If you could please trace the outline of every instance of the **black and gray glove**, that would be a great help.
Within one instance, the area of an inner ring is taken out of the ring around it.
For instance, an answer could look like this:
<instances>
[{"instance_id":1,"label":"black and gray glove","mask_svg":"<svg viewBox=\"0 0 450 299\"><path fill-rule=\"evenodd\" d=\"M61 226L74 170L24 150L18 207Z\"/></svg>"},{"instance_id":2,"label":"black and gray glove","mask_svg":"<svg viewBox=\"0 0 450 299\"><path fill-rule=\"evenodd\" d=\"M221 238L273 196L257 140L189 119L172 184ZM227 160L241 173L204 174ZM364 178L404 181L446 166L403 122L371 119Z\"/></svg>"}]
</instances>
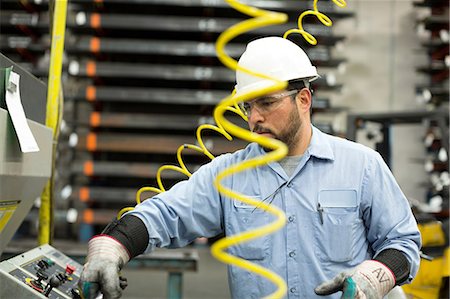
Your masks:
<instances>
[{"instance_id":1,"label":"black and gray glove","mask_svg":"<svg viewBox=\"0 0 450 299\"><path fill-rule=\"evenodd\" d=\"M119 242L113 238L107 235L99 235L89 240L87 261L84 266L78 285L85 298L96 298L99 292L103 293L103 298L110 299L120 298L122 294L122 290L126 287L126 279L122 278L119 273L122 268L129 260L130 256L125 247Z\"/></svg>"}]
</instances>

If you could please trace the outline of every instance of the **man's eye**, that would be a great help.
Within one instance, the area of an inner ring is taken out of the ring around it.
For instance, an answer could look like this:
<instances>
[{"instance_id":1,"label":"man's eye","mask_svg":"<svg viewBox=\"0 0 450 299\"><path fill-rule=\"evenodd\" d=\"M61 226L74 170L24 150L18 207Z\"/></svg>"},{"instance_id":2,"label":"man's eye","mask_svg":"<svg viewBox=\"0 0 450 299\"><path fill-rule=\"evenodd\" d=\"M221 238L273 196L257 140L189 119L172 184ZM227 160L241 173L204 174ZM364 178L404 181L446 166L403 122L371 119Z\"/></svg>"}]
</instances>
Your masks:
<instances>
[{"instance_id":1,"label":"man's eye","mask_svg":"<svg viewBox=\"0 0 450 299\"><path fill-rule=\"evenodd\" d=\"M262 107L267 107L272 105L276 100L277 99L271 98L265 98L261 100L260 100L258 104Z\"/></svg>"},{"instance_id":2,"label":"man's eye","mask_svg":"<svg viewBox=\"0 0 450 299\"><path fill-rule=\"evenodd\" d=\"M250 110L250 104L248 103L243 103L242 108L243 106L243 109L247 111Z\"/></svg>"}]
</instances>

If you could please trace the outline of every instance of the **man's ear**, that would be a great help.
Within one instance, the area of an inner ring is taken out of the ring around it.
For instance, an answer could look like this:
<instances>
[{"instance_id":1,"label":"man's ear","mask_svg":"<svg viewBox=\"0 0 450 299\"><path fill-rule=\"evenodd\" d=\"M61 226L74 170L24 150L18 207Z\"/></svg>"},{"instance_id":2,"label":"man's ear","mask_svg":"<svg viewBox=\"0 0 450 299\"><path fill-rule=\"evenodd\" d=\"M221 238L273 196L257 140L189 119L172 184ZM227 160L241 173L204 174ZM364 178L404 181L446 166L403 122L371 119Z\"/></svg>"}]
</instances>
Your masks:
<instances>
[{"instance_id":1,"label":"man's ear","mask_svg":"<svg viewBox=\"0 0 450 299\"><path fill-rule=\"evenodd\" d=\"M296 99L301 108L302 113L303 112L307 112L310 111L312 103L312 96L311 92L308 88L304 88L300 90L296 97Z\"/></svg>"}]
</instances>

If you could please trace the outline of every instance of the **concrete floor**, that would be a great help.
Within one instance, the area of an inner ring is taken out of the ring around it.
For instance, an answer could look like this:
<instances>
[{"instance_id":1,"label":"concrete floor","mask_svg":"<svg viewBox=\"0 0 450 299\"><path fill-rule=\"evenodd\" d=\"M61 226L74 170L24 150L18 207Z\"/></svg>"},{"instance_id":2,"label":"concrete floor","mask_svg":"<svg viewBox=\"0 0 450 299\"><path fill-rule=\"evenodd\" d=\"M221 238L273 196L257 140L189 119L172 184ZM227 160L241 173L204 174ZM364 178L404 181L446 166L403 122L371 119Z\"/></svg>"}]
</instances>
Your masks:
<instances>
[{"instance_id":1,"label":"concrete floor","mask_svg":"<svg viewBox=\"0 0 450 299\"><path fill-rule=\"evenodd\" d=\"M192 249L197 250L199 257L197 272L185 272L183 275L183 290L182 294L184 299L223 299L230 298L227 276L226 265L221 263L212 257L208 246ZM167 298L167 280L168 274L162 271L148 270L138 270L124 268L122 273L128 280L128 286L124 292L122 298L133 299L145 298L150 299Z\"/></svg>"}]
</instances>

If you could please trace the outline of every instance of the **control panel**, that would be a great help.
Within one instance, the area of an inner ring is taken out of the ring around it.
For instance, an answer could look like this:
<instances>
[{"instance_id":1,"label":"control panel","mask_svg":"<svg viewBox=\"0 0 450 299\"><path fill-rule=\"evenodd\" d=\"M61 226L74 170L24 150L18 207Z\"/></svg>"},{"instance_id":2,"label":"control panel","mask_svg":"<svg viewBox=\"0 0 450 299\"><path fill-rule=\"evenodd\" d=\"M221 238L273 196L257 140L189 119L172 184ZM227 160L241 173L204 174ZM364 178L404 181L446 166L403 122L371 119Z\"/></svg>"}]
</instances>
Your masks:
<instances>
[{"instance_id":1,"label":"control panel","mask_svg":"<svg viewBox=\"0 0 450 299\"><path fill-rule=\"evenodd\" d=\"M77 285L82 268L81 265L59 251L49 245L43 245L7 260L0 262L0 298L50 298L54 299L61 298L81 298Z\"/></svg>"}]
</instances>

